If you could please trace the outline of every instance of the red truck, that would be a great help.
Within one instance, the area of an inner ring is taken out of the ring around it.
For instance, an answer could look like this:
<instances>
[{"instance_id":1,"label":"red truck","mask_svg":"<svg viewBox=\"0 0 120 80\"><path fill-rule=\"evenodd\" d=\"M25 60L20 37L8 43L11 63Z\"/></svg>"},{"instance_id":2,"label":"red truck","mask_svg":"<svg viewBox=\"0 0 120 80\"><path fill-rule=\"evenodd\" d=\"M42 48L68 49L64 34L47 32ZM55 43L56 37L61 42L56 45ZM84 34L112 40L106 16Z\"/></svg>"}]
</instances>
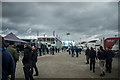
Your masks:
<instances>
[{"instance_id":1,"label":"red truck","mask_svg":"<svg viewBox=\"0 0 120 80\"><path fill-rule=\"evenodd\" d=\"M116 55L120 50L120 37L114 37L112 38L106 38L104 41L104 49L107 50L107 47L111 47L109 48L114 51Z\"/></svg>"}]
</instances>

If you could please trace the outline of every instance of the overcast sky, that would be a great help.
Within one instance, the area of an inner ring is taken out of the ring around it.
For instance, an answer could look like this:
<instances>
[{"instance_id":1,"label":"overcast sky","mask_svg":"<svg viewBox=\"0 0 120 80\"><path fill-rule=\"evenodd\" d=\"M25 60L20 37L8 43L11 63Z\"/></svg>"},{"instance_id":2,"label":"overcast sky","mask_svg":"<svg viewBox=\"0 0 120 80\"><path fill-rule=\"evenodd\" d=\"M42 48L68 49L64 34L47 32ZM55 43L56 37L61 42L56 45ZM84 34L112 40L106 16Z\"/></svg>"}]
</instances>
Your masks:
<instances>
[{"instance_id":1,"label":"overcast sky","mask_svg":"<svg viewBox=\"0 0 120 80\"><path fill-rule=\"evenodd\" d=\"M53 31L55 31L57 35L61 37L62 39L66 39L66 33L69 32L70 34L69 36L71 40L79 41L81 37L82 41L84 40L88 40L98 38L102 36L108 37L112 37L117 34L118 30L118 3L116 2L7 2L3 2L2 5L2 29L5 35L11 32L12 32L18 36L20 38L24 38L24 36L35 36L37 35L37 31L39 31L40 34L44 33L47 35L52 35L53 33Z\"/></svg>"}]
</instances>

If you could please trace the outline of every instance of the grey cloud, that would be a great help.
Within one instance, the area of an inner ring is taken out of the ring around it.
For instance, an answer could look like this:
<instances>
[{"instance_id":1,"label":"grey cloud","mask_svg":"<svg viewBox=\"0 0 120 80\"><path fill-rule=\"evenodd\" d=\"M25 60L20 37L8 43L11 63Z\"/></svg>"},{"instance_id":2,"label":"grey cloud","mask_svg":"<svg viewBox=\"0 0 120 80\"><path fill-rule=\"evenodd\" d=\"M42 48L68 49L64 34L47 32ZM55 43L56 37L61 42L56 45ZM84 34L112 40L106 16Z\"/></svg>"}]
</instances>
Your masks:
<instances>
[{"instance_id":1,"label":"grey cloud","mask_svg":"<svg viewBox=\"0 0 120 80\"><path fill-rule=\"evenodd\" d=\"M40 2L36 3L32 2L14 2L12 3L7 2L3 3L3 26L3 30L5 30L8 26L10 30L16 30L18 35L21 36L21 34L24 35L29 35L25 33L28 28L32 28L32 32L31 35L36 33L38 31L41 33L45 32L47 34L51 34L52 36L52 31L56 31L58 35L61 33L65 32L69 32L71 33L70 37L72 38L70 39L79 39L79 35L80 36L84 38L89 36L90 37L99 34L103 34L105 30L106 31L111 31L116 32L118 29L118 11L117 2L76 2ZM114 33L113 34L114 36Z\"/></svg>"}]
</instances>

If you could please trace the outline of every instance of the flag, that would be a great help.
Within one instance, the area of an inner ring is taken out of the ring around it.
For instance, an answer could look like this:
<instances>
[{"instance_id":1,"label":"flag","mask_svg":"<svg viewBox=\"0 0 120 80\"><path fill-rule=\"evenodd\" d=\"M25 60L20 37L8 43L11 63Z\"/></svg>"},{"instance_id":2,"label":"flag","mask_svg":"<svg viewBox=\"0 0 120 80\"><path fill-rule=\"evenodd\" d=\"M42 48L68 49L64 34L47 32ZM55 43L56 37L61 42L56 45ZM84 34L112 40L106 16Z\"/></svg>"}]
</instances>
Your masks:
<instances>
[{"instance_id":1,"label":"flag","mask_svg":"<svg viewBox=\"0 0 120 80\"><path fill-rule=\"evenodd\" d=\"M37 36L39 36L39 31L37 31Z\"/></svg>"},{"instance_id":2,"label":"flag","mask_svg":"<svg viewBox=\"0 0 120 80\"><path fill-rule=\"evenodd\" d=\"M5 30L0 32L3 34L6 34L4 33L8 32L8 28Z\"/></svg>"},{"instance_id":3,"label":"flag","mask_svg":"<svg viewBox=\"0 0 120 80\"><path fill-rule=\"evenodd\" d=\"M30 27L27 31L27 33L31 33L32 31L32 29Z\"/></svg>"},{"instance_id":4,"label":"flag","mask_svg":"<svg viewBox=\"0 0 120 80\"><path fill-rule=\"evenodd\" d=\"M55 31L53 31L53 36L55 36Z\"/></svg>"},{"instance_id":5,"label":"flag","mask_svg":"<svg viewBox=\"0 0 120 80\"><path fill-rule=\"evenodd\" d=\"M56 35L56 38L58 38L58 35Z\"/></svg>"},{"instance_id":6,"label":"flag","mask_svg":"<svg viewBox=\"0 0 120 80\"><path fill-rule=\"evenodd\" d=\"M45 33L43 34L44 36L45 38Z\"/></svg>"}]
</instances>

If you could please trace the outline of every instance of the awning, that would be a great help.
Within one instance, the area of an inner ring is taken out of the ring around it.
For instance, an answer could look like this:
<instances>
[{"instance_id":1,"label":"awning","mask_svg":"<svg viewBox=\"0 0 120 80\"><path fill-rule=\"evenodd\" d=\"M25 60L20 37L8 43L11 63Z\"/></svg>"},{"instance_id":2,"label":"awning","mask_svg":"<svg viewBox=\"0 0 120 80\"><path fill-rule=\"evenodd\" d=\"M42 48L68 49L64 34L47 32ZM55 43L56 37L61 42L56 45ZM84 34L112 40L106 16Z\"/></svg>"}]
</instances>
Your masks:
<instances>
[{"instance_id":1,"label":"awning","mask_svg":"<svg viewBox=\"0 0 120 80\"><path fill-rule=\"evenodd\" d=\"M20 39L14 34L11 32L11 33L5 36L4 39L5 40L11 41L20 42L27 43L27 42Z\"/></svg>"}]
</instances>

